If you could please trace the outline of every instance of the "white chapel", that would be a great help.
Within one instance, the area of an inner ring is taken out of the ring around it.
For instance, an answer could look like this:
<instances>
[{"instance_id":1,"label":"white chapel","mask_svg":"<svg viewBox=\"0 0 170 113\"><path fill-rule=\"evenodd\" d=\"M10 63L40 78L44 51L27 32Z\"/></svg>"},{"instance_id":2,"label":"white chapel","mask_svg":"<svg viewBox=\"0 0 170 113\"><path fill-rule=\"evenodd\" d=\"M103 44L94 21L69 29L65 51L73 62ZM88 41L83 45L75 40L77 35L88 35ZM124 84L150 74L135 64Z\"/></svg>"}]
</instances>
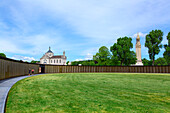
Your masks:
<instances>
[{"instance_id":1,"label":"white chapel","mask_svg":"<svg viewBox=\"0 0 170 113\"><path fill-rule=\"evenodd\" d=\"M40 64L45 64L60 65L66 65L66 61L67 57L65 55L65 51L63 51L63 55L56 55L55 57L53 51L52 53L50 46L49 49L40 59Z\"/></svg>"}]
</instances>

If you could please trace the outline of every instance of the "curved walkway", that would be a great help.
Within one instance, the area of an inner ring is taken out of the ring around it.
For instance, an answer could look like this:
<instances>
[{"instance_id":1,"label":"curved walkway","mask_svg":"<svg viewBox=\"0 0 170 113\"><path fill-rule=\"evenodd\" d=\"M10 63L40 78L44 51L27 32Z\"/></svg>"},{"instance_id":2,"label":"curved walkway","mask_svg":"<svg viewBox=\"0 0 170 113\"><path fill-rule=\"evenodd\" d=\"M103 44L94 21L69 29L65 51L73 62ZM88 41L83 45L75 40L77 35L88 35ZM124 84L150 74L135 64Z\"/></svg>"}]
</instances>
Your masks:
<instances>
[{"instance_id":1,"label":"curved walkway","mask_svg":"<svg viewBox=\"0 0 170 113\"><path fill-rule=\"evenodd\" d=\"M37 74L29 76L27 75L28 76L23 76L12 78L7 79L3 80L0 80L0 113L4 113L6 100L7 98L8 93L11 87L18 81L25 78L33 76L39 75L41 74Z\"/></svg>"}]
</instances>

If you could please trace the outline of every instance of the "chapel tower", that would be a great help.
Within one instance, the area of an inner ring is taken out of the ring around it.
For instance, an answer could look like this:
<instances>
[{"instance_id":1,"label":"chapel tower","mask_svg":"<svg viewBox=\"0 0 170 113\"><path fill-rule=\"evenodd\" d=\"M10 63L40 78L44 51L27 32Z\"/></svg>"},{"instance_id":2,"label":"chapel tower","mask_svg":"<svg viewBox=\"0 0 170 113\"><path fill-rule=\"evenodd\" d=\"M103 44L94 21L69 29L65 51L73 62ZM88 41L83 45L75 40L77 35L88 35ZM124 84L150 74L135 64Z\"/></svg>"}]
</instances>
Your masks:
<instances>
[{"instance_id":1,"label":"chapel tower","mask_svg":"<svg viewBox=\"0 0 170 113\"><path fill-rule=\"evenodd\" d=\"M136 53L137 63L134 65L143 65L141 58L141 47L140 40L139 33L137 33L136 44L135 48L136 46Z\"/></svg>"}]
</instances>

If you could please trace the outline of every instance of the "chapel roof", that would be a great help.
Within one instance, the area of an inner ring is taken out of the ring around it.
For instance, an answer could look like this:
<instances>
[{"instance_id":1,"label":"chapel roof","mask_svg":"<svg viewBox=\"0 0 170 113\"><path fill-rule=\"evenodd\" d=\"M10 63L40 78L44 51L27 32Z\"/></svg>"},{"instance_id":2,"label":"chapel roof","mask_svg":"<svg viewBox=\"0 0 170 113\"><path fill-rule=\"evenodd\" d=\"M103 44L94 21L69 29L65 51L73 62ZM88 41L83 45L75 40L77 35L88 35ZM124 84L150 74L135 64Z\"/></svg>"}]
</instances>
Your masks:
<instances>
[{"instance_id":1,"label":"chapel roof","mask_svg":"<svg viewBox=\"0 0 170 113\"><path fill-rule=\"evenodd\" d=\"M46 52L49 53L54 53L51 51L51 47L48 48L50 49Z\"/></svg>"},{"instance_id":2,"label":"chapel roof","mask_svg":"<svg viewBox=\"0 0 170 113\"><path fill-rule=\"evenodd\" d=\"M53 56L50 58L63 58L63 55L58 55L57 56ZM66 59L66 55L65 58L63 59Z\"/></svg>"}]
</instances>

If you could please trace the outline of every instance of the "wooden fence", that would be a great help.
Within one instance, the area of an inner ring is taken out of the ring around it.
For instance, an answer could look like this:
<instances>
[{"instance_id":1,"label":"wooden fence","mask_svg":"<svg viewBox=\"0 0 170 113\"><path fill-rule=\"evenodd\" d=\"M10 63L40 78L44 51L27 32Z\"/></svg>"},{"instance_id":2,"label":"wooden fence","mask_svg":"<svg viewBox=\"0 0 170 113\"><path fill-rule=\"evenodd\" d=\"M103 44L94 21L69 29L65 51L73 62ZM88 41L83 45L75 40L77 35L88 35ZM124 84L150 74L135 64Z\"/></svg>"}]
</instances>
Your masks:
<instances>
[{"instance_id":1,"label":"wooden fence","mask_svg":"<svg viewBox=\"0 0 170 113\"><path fill-rule=\"evenodd\" d=\"M35 70L34 73L38 73L39 71L39 65L35 64L27 63L14 60L2 57L0 57L0 80L3 79L14 77L18 76L27 75L29 74L29 69L33 69Z\"/></svg>"},{"instance_id":2,"label":"wooden fence","mask_svg":"<svg viewBox=\"0 0 170 113\"><path fill-rule=\"evenodd\" d=\"M102 72L106 72L131 73L170 73L170 66L67 66L59 65L61 66L53 65L42 65L27 63L10 59L2 57L0 57L0 80L3 79L19 76L26 75L30 74L29 73L29 69L33 69L35 70L35 74L39 73L39 69L41 66L41 72L46 73L91 73Z\"/></svg>"},{"instance_id":3,"label":"wooden fence","mask_svg":"<svg viewBox=\"0 0 170 113\"><path fill-rule=\"evenodd\" d=\"M45 65L45 73L82 73L80 72L84 73L93 72L91 73L98 72L110 72L127 73L170 73L170 66L63 66L49 65Z\"/></svg>"}]
</instances>

